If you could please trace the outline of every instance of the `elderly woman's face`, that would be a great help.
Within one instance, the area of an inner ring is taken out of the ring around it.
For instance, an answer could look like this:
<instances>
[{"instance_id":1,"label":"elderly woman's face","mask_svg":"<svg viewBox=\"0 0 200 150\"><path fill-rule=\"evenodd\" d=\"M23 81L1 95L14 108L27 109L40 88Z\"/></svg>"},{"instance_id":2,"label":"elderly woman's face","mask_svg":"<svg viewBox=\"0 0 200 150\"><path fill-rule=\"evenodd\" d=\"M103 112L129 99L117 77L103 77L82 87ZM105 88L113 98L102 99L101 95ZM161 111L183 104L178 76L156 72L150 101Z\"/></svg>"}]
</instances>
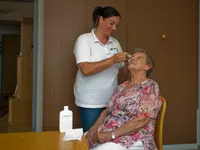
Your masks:
<instances>
[{"instance_id":1,"label":"elderly woman's face","mask_svg":"<svg viewBox=\"0 0 200 150\"><path fill-rule=\"evenodd\" d=\"M142 52L137 52L135 53L134 53L129 61L128 66L129 71L134 70L140 71L147 70L149 69L148 65L146 63L146 54Z\"/></svg>"}]
</instances>

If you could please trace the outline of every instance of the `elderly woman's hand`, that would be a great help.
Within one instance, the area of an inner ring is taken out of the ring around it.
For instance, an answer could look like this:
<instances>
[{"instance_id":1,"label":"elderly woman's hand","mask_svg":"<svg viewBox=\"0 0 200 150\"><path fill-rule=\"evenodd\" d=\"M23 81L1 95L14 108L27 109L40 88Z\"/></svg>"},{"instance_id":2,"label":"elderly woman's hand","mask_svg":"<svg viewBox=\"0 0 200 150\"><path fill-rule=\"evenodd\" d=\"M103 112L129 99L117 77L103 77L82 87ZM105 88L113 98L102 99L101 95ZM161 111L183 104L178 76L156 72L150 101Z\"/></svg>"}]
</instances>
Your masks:
<instances>
[{"instance_id":1,"label":"elderly woman's hand","mask_svg":"<svg viewBox=\"0 0 200 150\"><path fill-rule=\"evenodd\" d=\"M112 132L97 132L97 142L101 144L102 143L104 143L112 140Z\"/></svg>"},{"instance_id":2,"label":"elderly woman's hand","mask_svg":"<svg viewBox=\"0 0 200 150\"><path fill-rule=\"evenodd\" d=\"M86 135L86 140L89 147L90 148L92 148L95 143L96 143L97 131L98 128L95 126L94 126L90 128Z\"/></svg>"}]
</instances>

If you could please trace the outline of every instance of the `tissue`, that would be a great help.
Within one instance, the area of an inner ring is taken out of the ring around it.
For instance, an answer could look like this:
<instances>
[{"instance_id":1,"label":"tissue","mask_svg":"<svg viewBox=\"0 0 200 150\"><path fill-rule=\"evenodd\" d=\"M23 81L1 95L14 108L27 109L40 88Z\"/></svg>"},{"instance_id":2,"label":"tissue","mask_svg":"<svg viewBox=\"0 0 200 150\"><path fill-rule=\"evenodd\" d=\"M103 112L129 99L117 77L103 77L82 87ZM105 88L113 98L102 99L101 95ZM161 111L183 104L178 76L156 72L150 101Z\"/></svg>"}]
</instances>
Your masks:
<instances>
[{"instance_id":1,"label":"tissue","mask_svg":"<svg viewBox=\"0 0 200 150\"><path fill-rule=\"evenodd\" d=\"M77 140L81 141L83 134L83 129L81 128L77 129L69 129L65 131L67 132L65 132L63 140L66 141L73 140Z\"/></svg>"}]
</instances>

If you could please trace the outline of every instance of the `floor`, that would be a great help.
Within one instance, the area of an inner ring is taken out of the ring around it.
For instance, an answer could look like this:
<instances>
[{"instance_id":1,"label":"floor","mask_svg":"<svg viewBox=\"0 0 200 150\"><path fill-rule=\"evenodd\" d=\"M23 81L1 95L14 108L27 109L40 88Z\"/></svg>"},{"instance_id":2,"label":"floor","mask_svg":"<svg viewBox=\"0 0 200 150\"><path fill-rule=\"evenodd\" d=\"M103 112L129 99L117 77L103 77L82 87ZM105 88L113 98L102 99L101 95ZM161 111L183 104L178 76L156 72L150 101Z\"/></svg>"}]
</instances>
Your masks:
<instances>
[{"instance_id":1,"label":"floor","mask_svg":"<svg viewBox=\"0 0 200 150\"><path fill-rule=\"evenodd\" d=\"M8 101L3 99L2 98L1 96L0 99L0 133L4 133L8 132L8 125L9 127L8 120Z\"/></svg>"},{"instance_id":2,"label":"floor","mask_svg":"<svg viewBox=\"0 0 200 150\"><path fill-rule=\"evenodd\" d=\"M0 118L0 134L3 133L9 133L24 132L30 132L32 131L31 124L25 124L21 123L9 124L8 119L8 114L6 114L6 115Z\"/></svg>"},{"instance_id":3,"label":"floor","mask_svg":"<svg viewBox=\"0 0 200 150\"><path fill-rule=\"evenodd\" d=\"M13 113L12 120L12 124L8 122L9 110L8 111L9 104L9 100L0 94L0 133L7 133L24 132L30 132L32 131L32 127L31 123L27 124L29 123L22 123L24 122L23 119L22 119L16 115L16 110L14 115ZM24 111L19 111L18 113L24 114ZM16 107L18 108L19 106L14 107L16 108Z\"/></svg>"},{"instance_id":4,"label":"floor","mask_svg":"<svg viewBox=\"0 0 200 150\"><path fill-rule=\"evenodd\" d=\"M2 97L0 93L0 118L3 116L8 113L8 104L9 106L8 102L10 101L4 99L3 95Z\"/></svg>"}]
</instances>

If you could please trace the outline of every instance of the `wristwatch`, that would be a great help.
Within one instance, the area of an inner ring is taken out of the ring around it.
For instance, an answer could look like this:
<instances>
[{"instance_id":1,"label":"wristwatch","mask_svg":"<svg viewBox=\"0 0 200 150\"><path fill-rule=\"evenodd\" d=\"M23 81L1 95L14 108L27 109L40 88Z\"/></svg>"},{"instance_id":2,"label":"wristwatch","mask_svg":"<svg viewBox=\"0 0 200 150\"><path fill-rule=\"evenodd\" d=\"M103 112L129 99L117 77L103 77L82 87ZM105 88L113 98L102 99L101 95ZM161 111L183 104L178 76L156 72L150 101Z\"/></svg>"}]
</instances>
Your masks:
<instances>
[{"instance_id":1,"label":"wristwatch","mask_svg":"<svg viewBox=\"0 0 200 150\"><path fill-rule=\"evenodd\" d=\"M112 140L114 140L116 138L114 133L114 129L112 132Z\"/></svg>"}]
</instances>

